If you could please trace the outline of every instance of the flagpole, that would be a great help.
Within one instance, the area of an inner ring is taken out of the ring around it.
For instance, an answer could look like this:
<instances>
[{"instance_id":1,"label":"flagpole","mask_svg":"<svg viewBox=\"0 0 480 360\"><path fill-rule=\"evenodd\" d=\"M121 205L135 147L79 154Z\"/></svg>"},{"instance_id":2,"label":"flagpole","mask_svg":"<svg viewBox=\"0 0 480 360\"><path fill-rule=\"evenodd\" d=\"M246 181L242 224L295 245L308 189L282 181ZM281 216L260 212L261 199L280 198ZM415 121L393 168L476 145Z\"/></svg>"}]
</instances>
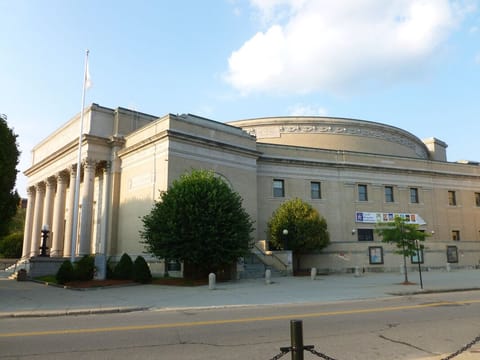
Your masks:
<instances>
[{"instance_id":1,"label":"flagpole","mask_svg":"<svg viewBox=\"0 0 480 360\"><path fill-rule=\"evenodd\" d=\"M71 262L73 263L75 260L76 246L78 230L78 220L79 198L81 171L82 146L83 138L84 109L85 107L85 97L87 85L88 69L88 61L89 51L87 48L85 56L84 75L83 81L82 104L81 109L80 124L78 144L78 155L76 171L76 177L74 195L73 219L72 223L71 242Z\"/></svg>"}]
</instances>

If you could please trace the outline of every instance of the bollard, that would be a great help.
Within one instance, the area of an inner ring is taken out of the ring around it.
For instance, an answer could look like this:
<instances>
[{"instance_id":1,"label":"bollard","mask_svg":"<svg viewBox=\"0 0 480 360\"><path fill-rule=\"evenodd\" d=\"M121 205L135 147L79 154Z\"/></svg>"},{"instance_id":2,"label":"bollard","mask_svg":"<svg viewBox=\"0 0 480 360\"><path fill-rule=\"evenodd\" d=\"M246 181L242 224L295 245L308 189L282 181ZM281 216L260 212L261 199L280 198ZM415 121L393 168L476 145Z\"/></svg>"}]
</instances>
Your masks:
<instances>
[{"instance_id":1,"label":"bollard","mask_svg":"<svg viewBox=\"0 0 480 360\"><path fill-rule=\"evenodd\" d=\"M311 270L311 280L315 280L317 274L317 270L314 266Z\"/></svg>"},{"instance_id":2,"label":"bollard","mask_svg":"<svg viewBox=\"0 0 480 360\"><path fill-rule=\"evenodd\" d=\"M360 277L360 273L359 266L355 266L354 275L356 277Z\"/></svg>"},{"instance_id":3,"label":"bollard","mask_svg":"<svg viewBox=\"0 0 480 360\"><path fill-rule=\"evenodd\" d=\"M446 271L449 272L451 271L451 265L452 264L448 263L446 265Z\"/></svg>"},{"instance_id":4,"label":"bollard","mask_svg":"<svg viewBox=\"0 0 480 360\"><path fill-rule=\"evenodd\" d=\"M272 284L271 283L271 271L270 269L266 269L265 274L265 281L266 285Z\"/></svg>"},{"instance_id":5,"label":"bollard","mask_svg":"<svg viewBox=\"0 0 480 360\"><path fill-rule=\"evenodd\" d=\"M215 288L216 279L216 275L214 273L210 273L209 276L209 286L208 284L209 290L214 290Z\"/></svg>"},{"instance_id":6,"label":"bollard","mask_svg":"<svg viewBox=\"0 0 480 360\"><path fill-rule=\"evenodd\" d=\"M291 360L304 360L303 330L303 325L302 320L291 320L290 324L291 342Z\"/></svg>"},{"instance_id":7,"label":"bollard","mask_svg":"<svg viewBox=\"0 0 480 360\"><path fill-rule=\"evenodd\" d=\"M405 273L405 269L403 264L401 264L400 267L400 274L404 275L403 274Z\"/></svg>"}]
</instances>

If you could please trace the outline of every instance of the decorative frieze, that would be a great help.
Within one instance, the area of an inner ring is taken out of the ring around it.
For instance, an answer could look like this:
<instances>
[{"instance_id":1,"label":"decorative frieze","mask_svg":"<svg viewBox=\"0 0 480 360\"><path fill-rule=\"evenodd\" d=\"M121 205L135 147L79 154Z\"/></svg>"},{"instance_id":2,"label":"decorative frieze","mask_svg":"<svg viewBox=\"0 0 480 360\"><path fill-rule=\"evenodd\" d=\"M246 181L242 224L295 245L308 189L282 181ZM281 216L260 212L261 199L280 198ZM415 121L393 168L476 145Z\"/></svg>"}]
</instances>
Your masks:
<instances>
[{"instance_id":1,"label":"decorative frieze","mask_svg":"<svg viewBox=\"0 0 480 360\"><path fill-rule=\"evenodd\" d=\"M362 126L349 125L345 126L327 125L299 124L293 125L278 125L251 127L244 128L245 131L251 135L255 136L259 139L280 137L281 134L328 134L337 135L358 136L377 139L386 141L396 143L414 150L417 155L422 158L428 159L428 155L425 149L415 142L403 134L385 129Z\"/></svg>"}]
</instances>

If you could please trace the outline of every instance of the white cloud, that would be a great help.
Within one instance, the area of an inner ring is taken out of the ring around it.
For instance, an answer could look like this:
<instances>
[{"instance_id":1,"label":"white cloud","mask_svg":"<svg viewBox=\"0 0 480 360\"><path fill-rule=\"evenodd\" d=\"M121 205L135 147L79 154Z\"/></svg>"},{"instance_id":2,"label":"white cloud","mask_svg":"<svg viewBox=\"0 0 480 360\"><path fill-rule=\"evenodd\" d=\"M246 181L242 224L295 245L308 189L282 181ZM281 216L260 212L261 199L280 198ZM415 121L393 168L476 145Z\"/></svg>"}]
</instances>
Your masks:
<instances>
[{"instance_id":1,"label":"white cloud","mask_svg":"<svg viewBox=\"0 0 480 360\"><path fill-rule=\"evenodd\" d=\"M243 93L275 91L285 93L306 93L314 91L336 92L367 85L417 77L419 71L443 44L467 10L467 5L462 7L460 2L451 3L447 0L306 0L251 0L251 4L260 14L267 28L258 32L230 55L229 68L226 79L232 86Z\"/></svg>"},{"instance_id":2,"label":"white cloud","mask_svg":"<svg viewBox=\"0 0 480 360\"><path fill-rule=\"evenodd\" d=\"M327 115L327 111L325 108L311 105L300 104L296 104L290 108L289 107L288 112L290 116L325 116Z\"/></svg>"}]
</instances>

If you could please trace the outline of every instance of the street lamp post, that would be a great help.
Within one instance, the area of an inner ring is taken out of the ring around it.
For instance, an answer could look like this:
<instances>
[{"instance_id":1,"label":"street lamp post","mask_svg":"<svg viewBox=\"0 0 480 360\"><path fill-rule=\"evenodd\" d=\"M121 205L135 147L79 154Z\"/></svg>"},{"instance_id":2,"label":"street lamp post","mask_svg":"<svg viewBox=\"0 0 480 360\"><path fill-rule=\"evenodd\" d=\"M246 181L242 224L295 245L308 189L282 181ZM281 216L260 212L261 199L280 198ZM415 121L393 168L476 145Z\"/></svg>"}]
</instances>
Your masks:
<instances>
[{"instance_id":1,"label":"street lamp post","mask_svg":"<svg viewBox=\"0 0 480 360\"><path fill-rule=\"evenodd\" d=\"M48 248L47 245L47 241L49 233L49 228L47 224L44 224L41 231L42 235L42 243L40 247L40 256L44 257L48 257L49 256L47 253Z\"/></svg>"},{"instance_id":2,"label":"street lamp post","mask_svg":"<svg viewBox=\"0 0 480 360\"><path fill-rule=\"evenodd\" d=\"M404 283L407 284L409 283L408 278L407 269L406 258L405 251L406 253L405 244L405 240L406 242L405 235L404 231L403 222L400 227L401 238L403 254L403 258L404 276Z\"/></svg>"},{"instance_id":3,"label":"street lamp post","mask_svg":"<svg viewBox=\"0 0 480 360\"><path fill-rule=\"evenodd\" d=\"M288 241L287 240L288 233L288 229L283 229L282 233L283 235L283 250L287 250Z\"/></svg>"}]
</instances>

